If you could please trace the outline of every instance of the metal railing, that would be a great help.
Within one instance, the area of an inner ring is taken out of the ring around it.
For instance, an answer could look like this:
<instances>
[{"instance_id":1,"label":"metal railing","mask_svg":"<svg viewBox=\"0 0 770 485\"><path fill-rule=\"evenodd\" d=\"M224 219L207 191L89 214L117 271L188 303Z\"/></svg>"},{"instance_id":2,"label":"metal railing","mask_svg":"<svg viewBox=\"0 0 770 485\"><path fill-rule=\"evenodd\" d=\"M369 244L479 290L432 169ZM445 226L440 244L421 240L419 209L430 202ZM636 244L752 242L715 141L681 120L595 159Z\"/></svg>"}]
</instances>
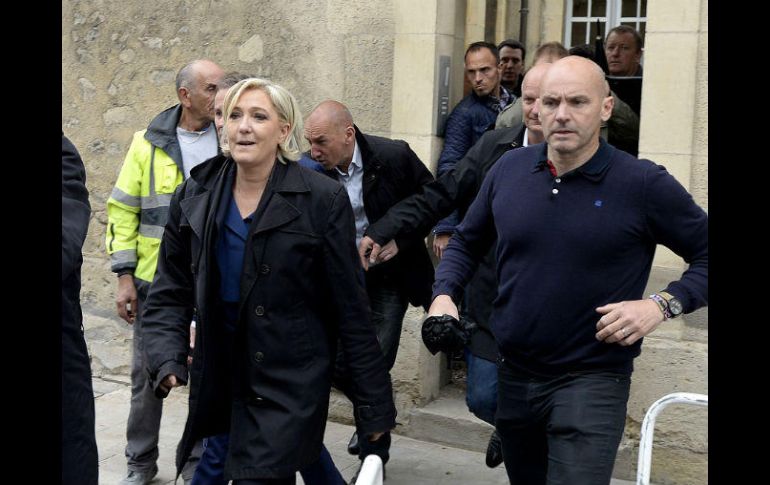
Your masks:
<instances>
[{"instance_id":1,"label":"metal railing","mask_svg":"<svg viewBox=\"0 0 770 485\"><path fill-rule=\"evenodd\" d=\"M364 460L361 469L356 480L356 485L383 485L383 464L381 459L378 455L370 454Z\"/></svg>"},{"instance_id":2,"label":"metal railing","mask_svg":"<svg viewBox=\"0 0 770 485\"><path fill-rule=\"evenodd\" d=\"M682 403L708 407L708 395L682 392L677 392L666 395L657 400L649 409L645 415L641 429L636 485L650 485L650 476L654 427L657 416L666 406L677 403Z\"/></svg>"}]
</instances>

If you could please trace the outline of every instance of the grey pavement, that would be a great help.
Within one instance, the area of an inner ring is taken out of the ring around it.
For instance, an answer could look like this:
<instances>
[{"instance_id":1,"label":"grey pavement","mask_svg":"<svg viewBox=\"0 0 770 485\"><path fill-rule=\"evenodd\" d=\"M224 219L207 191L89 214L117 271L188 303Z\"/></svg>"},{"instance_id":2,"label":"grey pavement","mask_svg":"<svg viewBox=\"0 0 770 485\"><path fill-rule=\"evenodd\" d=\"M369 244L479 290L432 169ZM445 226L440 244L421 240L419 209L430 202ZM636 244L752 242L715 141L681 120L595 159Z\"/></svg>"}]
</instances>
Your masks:
<instances>
[{"instance_id":1,"label":"grey pavement","mask_svg":"<svg viewBox=\"0 0 770 485\"><path fill-rule=\"evenodd\" d=\"M394 433L392 437L391 457L387 467L387 478L385 483L389 485L431 485L508 484L503 465L493 470L484 465L484 454L402 436ZM125 474L126 464L124 455L125 439L125 427L129 409L130 389L126 376L105 376L93 379L96 408L96 433L99 456L99 484L116 485ZM173 461L176 446L183 429L187 413L187 392L173 391L165 401L160 433L158 473L151 485L173 484L175 473ZM346 453L347 443L353 431L353 427L328 421L324 441L343 477L348 481L357 469L358 459ZM612 485L629 485L633 482L613 479ZM298 475L298 484L304 483ZM183 484L181 476L177 483Z\"/></svg>"}]
</instances>

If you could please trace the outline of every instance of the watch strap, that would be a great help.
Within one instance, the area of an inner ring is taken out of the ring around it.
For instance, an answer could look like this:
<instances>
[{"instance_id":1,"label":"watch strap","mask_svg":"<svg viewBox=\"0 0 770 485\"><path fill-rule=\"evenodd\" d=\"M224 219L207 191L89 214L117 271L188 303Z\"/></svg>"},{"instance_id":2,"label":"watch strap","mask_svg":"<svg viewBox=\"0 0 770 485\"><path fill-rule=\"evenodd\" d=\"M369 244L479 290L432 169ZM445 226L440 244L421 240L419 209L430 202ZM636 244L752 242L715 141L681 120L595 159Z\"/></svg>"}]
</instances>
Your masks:
<instances>
[{"instance_id":1,"label":"watch strap","mask_svg":"<svg viewBox=\"0 0 770 485\"><path fill-rule=\"evenodd\" d=\"M659 294L654 293L648 297L656 303L663 314L664 320L666 320L672 317L667 301L664 297Z\"/></svg>"}]
</instances>

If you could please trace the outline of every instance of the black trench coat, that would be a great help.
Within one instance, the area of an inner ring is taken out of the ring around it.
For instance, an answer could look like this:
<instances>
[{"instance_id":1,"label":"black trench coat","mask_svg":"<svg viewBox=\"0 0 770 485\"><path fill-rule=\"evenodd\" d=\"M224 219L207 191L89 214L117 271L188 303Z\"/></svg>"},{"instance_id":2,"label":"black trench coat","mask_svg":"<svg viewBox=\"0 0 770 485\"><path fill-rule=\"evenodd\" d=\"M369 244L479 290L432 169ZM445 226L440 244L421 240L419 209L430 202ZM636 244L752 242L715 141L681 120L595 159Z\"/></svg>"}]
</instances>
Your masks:
<instances>
[{"instance_id":1,"label":"black trench coat","mask_svg":"<svg viewBox=\"0 0 770 485\"><path fill-rule=\"evenodd\" d=\"M175 458L178 474L197 438L230 432L230 449L224 470L229 479L288 477L317 459L320 454L327 412L336 341L339 336L362 404L354 410L360 434L389 430L396 424L390 379L370 321L362 271L354 244L355 222L345 187L323 175L290 163L277 162L263 197L269 197L265 210L249 230L242 274L238 327L231 343L222 327L218 272L214 250L221 218L220 201L235 165L231 159L218 156L195 168L173 197L161 246L157 273L149 293L143 316L148 371L157 395L163 397L158 385L169 373L187 379L186 359L193 304L197 303L196 342L190 374L189 417Z\"/></svg>"},{"instance_id":2,"label":"black trench coat","mask_svg":"<svg viewBox=\"0 0 770 485\"><path fill-rule=\"evenodd\" d=\"M94 399L92 386L90 363L82 325L82 312L80 304L82 249L86 236L91 212L85 180L86 174L82 159L71 141L62 134L62 279L61 328L62 340L61 363L61 393L62 405L61 418L62 484L96 485L98 481L98 461L95 431Z\"/></svg>"}]
</instances>

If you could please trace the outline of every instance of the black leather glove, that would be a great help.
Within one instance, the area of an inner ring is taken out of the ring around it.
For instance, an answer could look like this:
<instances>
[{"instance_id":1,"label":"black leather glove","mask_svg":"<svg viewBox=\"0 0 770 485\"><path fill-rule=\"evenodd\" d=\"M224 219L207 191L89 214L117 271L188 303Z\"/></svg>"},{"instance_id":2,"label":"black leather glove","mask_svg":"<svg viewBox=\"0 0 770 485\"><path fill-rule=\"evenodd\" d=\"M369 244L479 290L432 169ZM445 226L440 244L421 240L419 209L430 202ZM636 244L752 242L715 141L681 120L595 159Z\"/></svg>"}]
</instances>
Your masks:
<instances>
[{"instance_id":1,"label":"black leather glove","mask_svg":"<svg viewBox=\"0 0 770 485\"><path fill-rule=\"evenodd\" d=\"M464 319L459 320L449 315L445 314L440 316L429 316L422 324L421 332L423 341L430 352L434 355L440 351L451 353L462 350L469 341L472 333L476 329L477 325Z\"/></svg>"}]
</instances>

